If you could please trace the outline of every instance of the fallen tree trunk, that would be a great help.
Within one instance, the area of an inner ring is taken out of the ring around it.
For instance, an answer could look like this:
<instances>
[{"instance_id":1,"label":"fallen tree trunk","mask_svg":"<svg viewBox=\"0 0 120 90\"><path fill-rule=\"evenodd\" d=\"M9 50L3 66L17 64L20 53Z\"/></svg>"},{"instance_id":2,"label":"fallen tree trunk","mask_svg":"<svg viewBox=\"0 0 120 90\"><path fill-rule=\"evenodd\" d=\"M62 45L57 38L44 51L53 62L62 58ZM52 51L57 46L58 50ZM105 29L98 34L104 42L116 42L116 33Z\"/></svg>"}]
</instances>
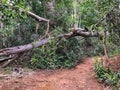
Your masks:
<instances>
[{"instance_id":1,"label":"fallen tree trunk","mask_svg":"<svg viewBox=\"0 0 120 90\"><path fill-rule=\"evenodd\" d=\"M4 58L4 59L0 61L3 62L1 61L6 61L2 66L1 64L0 68L6 67L8 64L20 57L20 53L22 53L22 54L27 51L31 50L31 49L39 47L47 43L52 39L58 39L63 38L63 37L68 39L74 37L75 36L90 37L97 37L101 34L97 33L94 33L94 34L89 31L87 31L83 29L79 29L75 30L75 28L72 32L65 34L58 35L57 37L46 38L42 40L39 40L35 42L30 43L30 44L18 46L14 47L6 48L0 50L0 56L8 56L12 55L15 57L9 57L11 58L7 57L9 58Z\"/></svg>"},{"instance_id":2,"label":"fallen tree trunk","mask_svg":"<svg viewBox=\"0 0 120 90\"><path fill-rule=\"evenodd\" d=\"M27 51L40 46L47 43L49 40L49 38L46 39L37 41L26 45L23 45L14 47L2 49L0 51L0 56L13 54L22 52Z\"/></svg>"},{"instance_id":3,"label":"fallen tree trunk","mask_svg":"<svg viewBox=\"0 0 120 90\"><path fill-rule=\"evenodd\" d=\"M67 34L63 34L59 35L56 37L48 38L34 42L30 43L30 44L18 46L14 47L6 48L0 50L0 56L8 55L15 54L23 52L28 51L34 48L36 48L45 44L49 42L51 39L56 38L63 38L61 37L70 38L75 36L90 37L97 37L99 34L98 33L92 34L90 32L86 32L82 30L75 30Z\"/></svg>"},{"instance_id":4,"label":"fallen tree trunk","mask_svg":"<svg viewBox=\"0 0 120 90\"><path fill-rule=\"evenodd\" d=\"M33 42L29 44L19 46L13 47L8 48L0 49L0 56L8 56L12 55L14 57L8 57L1 59L0 60L3 61L7 61L6 63L1 66L1 67L5 67L7 65L12 61L18 58L19 58L19 54L22 53L23 53L32 49L35 48L39 47L47 43L52 39L54 38L56 39L64 37L65 38L70 38L75 36L90 37L96 37L100 34L98 33L93 33L89 31L91 30L84 29L78 28L80 29L73 29L72 32L65 34L58 35L57 37L46 38L41 40L39 40L35 42ZM20 9L21 12L24 12L29 16L40 22L47 22L47 28L45 36L48 35L49 29L49 22L51 22L47 19L40 17L37 15L29 11L25 11L24 9ZM17 7L13 7L11 8L15 8Z\"/></svg>"}]
</instances>

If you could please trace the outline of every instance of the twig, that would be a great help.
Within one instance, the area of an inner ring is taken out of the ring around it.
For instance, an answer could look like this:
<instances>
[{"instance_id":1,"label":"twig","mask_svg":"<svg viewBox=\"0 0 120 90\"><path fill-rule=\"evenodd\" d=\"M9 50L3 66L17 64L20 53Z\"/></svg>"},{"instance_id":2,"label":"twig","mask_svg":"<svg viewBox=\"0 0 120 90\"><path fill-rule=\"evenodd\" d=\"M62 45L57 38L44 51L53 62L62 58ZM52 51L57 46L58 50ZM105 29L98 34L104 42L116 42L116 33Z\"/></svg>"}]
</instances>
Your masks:
<instances>
[{"instance_id":1,"label":"twig","mask_svg":"<svg viewBox=\"0 0 120 90\"><path fill-rule=\"evenodd\" d=\"M0 59L0 62L2 62L9 59L12 59L13 57L11 54L9 57L5 57Z\"/></svg>"},{"instance_id":2,"label":"twig","mask_svg":"<svg viewBox=\"0 0 120 90\"><path fill-rule=\"evenodd\" d=\"M45 35L46 36L50 37L49 34L49 19L47 22L47 29Z\"/></svg>"},{"instance_id":3,"label":"twig","mask_svg":"<svg viewBox=\"0 0 120 90\"><path fill-rule=\"evenodd\" d=\"M0 68L4 68L5 67L13 61L17 59L19 56L20 55L16 55L14 58L10 59L1 66L0 67Z\"/></svg>"},{"instance_id":4,"label":"twig","mask_svg":"<svg viewBox=\"0 0 120 90\"><path fill-rule=\"evenodd\" d=\"M38 34L39 24L37 22L36 27L36 34Z\"/></svg>"},{"instance_id":5,"label":"twig","mask_svg":"<svg viewBox=\"0 0 120 90\"><path fill-rule=\"evenodd\" d=\"M103 20L104 21L106 19L106 15L103 16L103 17L99 19L97 23L94 25L93 25L91 30L94 30L96 26L97 28Z\"/></svg>"}]
</instances>

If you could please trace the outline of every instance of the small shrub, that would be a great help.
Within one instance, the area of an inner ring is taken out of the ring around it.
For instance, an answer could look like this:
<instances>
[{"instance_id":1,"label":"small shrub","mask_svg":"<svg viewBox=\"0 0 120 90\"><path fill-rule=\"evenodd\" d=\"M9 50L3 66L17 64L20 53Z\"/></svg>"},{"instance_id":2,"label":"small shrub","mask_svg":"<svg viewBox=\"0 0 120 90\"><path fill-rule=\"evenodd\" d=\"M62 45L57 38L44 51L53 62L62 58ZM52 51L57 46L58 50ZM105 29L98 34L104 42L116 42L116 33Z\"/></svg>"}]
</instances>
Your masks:
<instances>
[{"instance_id":1,"label":"small shrub","mask_svg":"<svg viewBox=\"0 0 120 90\"><path fill-rule=\"evenodd\" d=\"M63 48L64 46L63 47L59 47L57 46L57 42L54 40L52 40L48 43L50 44L44 45L42 47L35 49L34 48L34 53L31 59L31 65L33 68L48 69L64 68L67 67L69 68L75 65L76 59L77 56L74 56L74 51L70 51L68 54L67 50L65 51L64 52L65 48Z\"/></svg>"},{"instance_id":2,"label":"small shrub","mask_svg":"<svg viewBox=\"0 0 120 90\"><path fill-rule=\"evenodd\" d=\"M48 45L43 45L42 47L35 49L34 48L34 53L31 59L31 64L34 65L32 66L36 68L47 69L45 68L49 69L53 69L57 67L56 62L57 61L56 58L55 52L56 48L55 41L53 40L51 41L50 41Z\"/></svg>"}]
</instances>

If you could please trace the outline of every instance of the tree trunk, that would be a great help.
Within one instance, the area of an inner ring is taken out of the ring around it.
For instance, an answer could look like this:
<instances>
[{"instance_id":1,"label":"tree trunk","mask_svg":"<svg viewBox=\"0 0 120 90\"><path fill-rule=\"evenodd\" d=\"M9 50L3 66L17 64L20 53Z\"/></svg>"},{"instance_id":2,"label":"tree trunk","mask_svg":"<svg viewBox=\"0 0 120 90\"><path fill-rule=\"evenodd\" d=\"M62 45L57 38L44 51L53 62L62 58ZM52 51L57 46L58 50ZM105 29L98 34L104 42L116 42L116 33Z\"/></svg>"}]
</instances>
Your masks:
<instances>
[{"instance_id":1,"label":"tree trunk","mask_svg":"<svg viewBox=\"0 0 120 90\"><path fill-rule=\"evenodd\" d=\"M109 57L108 59L107 46L106 41L107 35L106 31L107 32L105 29L104 33L103 46L104 50L105 60L102 61L103 66L108 67L108 61Z\"/></svg>"}]
</instances>

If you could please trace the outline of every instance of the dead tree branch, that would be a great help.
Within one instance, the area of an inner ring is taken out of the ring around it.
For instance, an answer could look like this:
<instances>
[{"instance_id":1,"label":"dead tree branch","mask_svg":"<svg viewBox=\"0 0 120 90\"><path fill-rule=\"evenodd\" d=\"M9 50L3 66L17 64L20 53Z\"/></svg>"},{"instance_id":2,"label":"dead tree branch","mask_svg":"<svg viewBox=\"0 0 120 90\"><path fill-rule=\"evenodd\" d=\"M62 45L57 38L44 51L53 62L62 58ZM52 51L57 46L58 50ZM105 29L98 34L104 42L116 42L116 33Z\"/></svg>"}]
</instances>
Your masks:
<instances>
[{"instance_id":1,"label":"dead tree branch","mask_svg":"<svg viewBox=\"0 0 120 90\"><path fill-rule=\"evenodd\" d=\"M44 22L48 24L46 25L47 27L46 31L45 36L48 36L49 30L49 22L50 20L39 16L29 11L26 11L22 9L19 10L22 12L24 12L29 16L33 18L39 22Z\"/></svg>"},{"instance_id":2,"label":"dead tree branch","mask_svg":"<svg viewBox=\"0 0 120 90\"><path fill-rule=\"evenodd\" d=\"M17 55L7 61L2 65L1 64L0 68L4 68L5 67L13 61L17 59L19 56L20 55Z\"/></svg>"}]
</instances>

